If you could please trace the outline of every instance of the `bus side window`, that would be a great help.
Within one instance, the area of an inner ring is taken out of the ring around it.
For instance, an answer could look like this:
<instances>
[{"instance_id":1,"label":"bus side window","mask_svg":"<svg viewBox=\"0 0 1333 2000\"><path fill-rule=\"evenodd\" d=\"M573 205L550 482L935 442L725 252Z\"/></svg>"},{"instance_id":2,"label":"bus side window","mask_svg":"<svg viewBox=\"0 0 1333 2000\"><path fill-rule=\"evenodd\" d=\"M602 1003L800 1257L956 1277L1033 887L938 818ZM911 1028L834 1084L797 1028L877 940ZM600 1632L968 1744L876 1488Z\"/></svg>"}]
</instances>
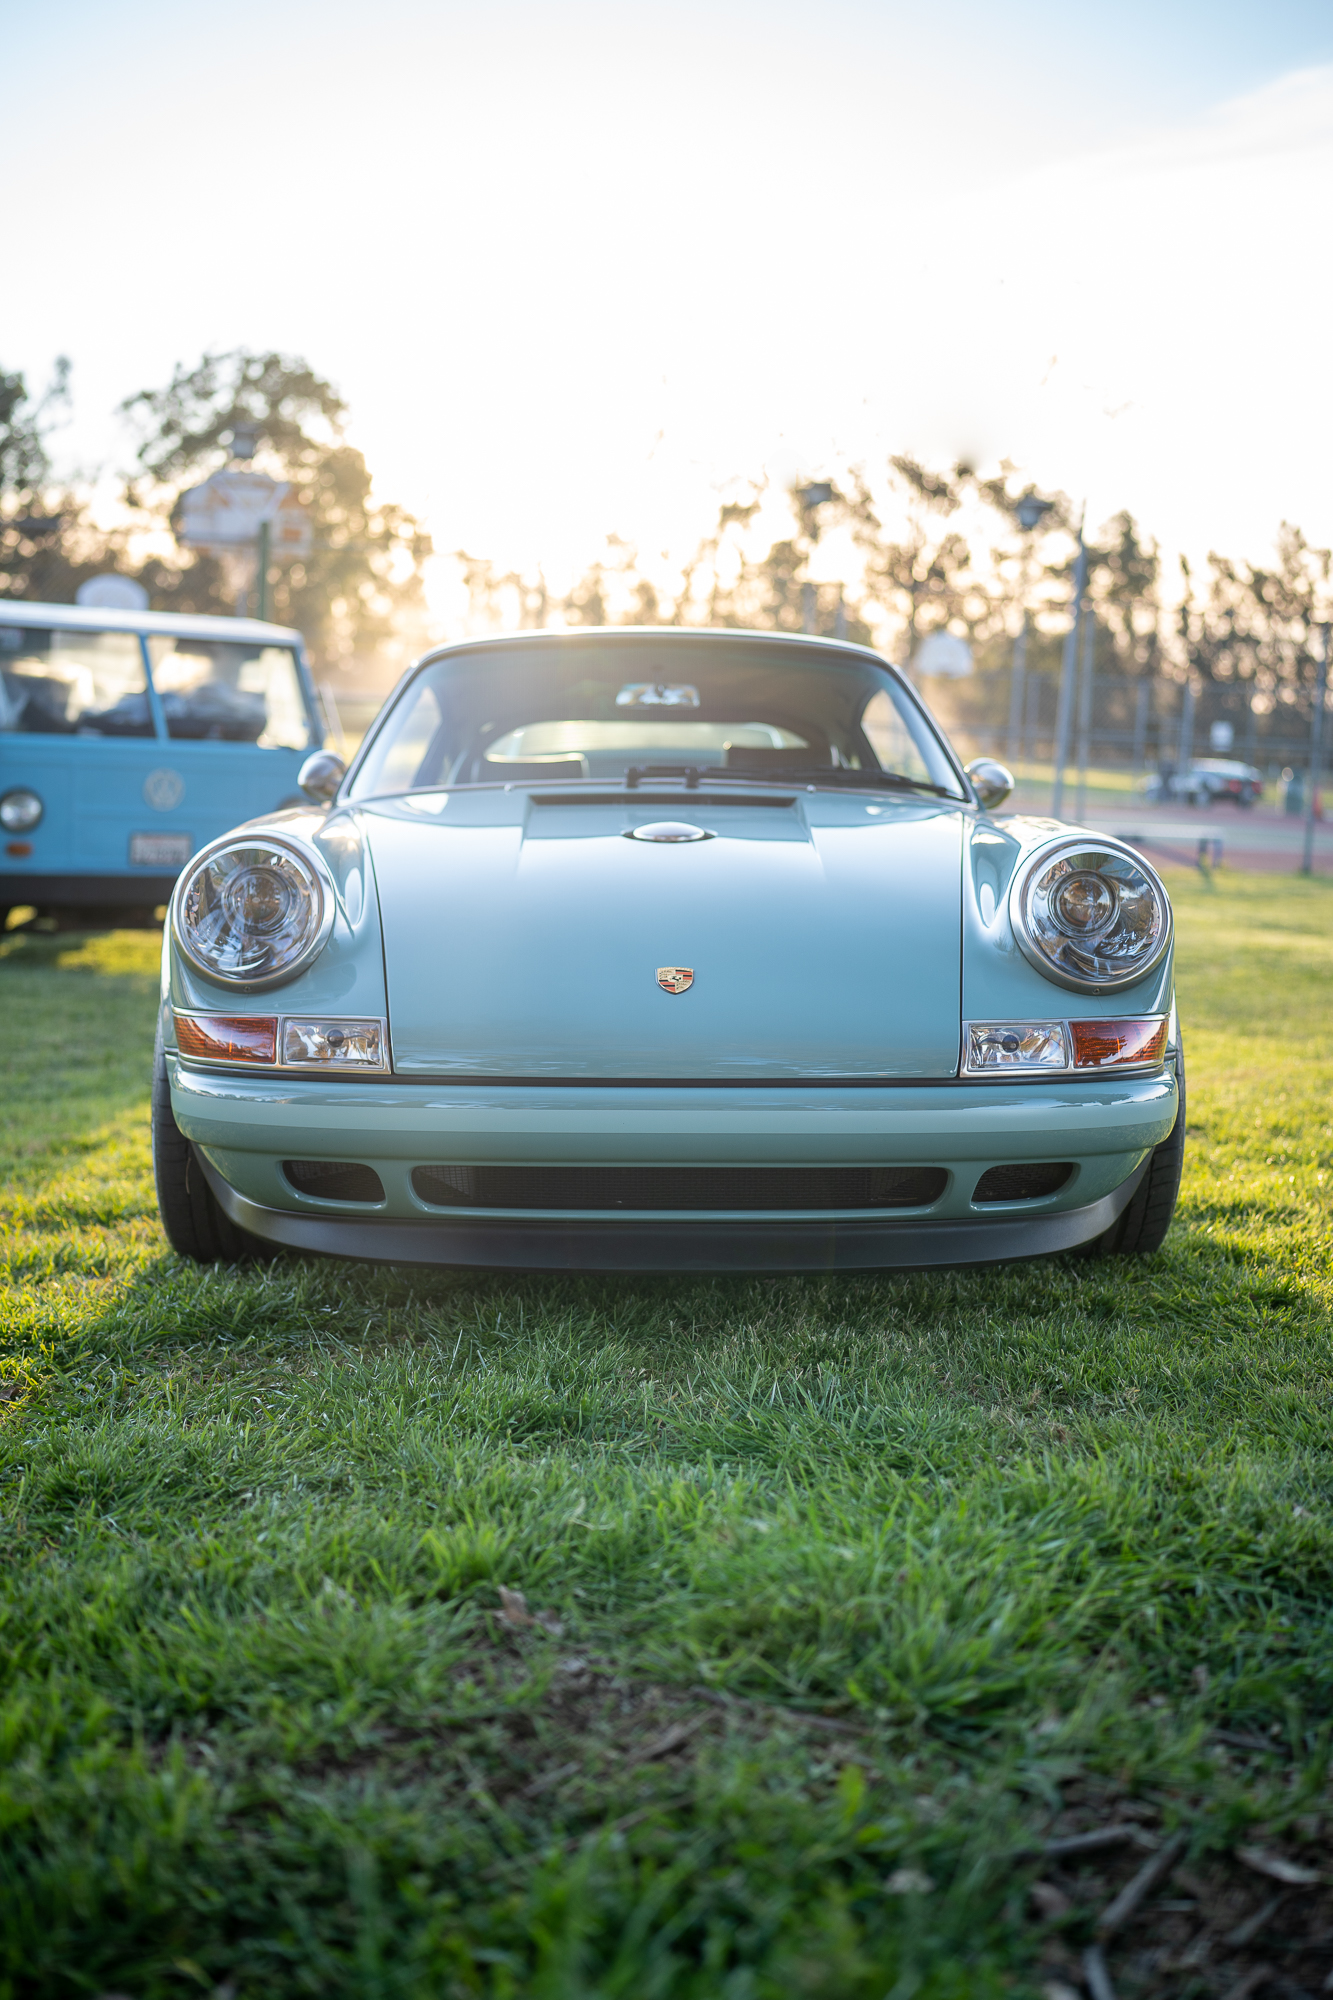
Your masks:
<instances>
[{"instance_id":1,"label":"bus side window","mask_svg":"<svg viewBox=\"0 0 1333 2000\"><path fill-rule=\"evenodd\" d=\"M131 632L106 632L11 626L0 623L0 729L23 733L151 737L154 733L138 635Z\"/></svg>"},{"instance_id":2,"label":"bus side window","mask_svg":"<svg viewBox=\"0 0 1333 2000\"><path fill-rule=\"evenodd\" d=\"M247 642L153 635L148 639L154 681L170 738L238 742L264 747L307 748L312 740L295 659L290 648Z\"/></svg>"}]
</instances>

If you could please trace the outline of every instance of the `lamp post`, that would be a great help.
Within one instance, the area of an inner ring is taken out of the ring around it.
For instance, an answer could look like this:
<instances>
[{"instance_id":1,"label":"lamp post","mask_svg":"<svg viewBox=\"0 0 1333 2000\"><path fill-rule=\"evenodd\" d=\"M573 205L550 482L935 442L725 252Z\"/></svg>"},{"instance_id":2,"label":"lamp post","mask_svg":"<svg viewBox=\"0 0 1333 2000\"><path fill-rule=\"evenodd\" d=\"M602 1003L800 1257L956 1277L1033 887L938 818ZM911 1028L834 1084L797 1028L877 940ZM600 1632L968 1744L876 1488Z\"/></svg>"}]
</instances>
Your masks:
<instances>
[{"instance_id":1,"label":"lamp post","mask_svg":"<svg viewBox=\"0 0 1333 2000\"><path fill-rule=\"evenodd\" d=\"M1193 758L1194 723L1196 700L1196 694L1192 676L1188 672L1183 689L1179 734L1177 748L1177 768L1183 779L1188 779L1189 768Z\"/></svg>"},{"instance_id":2,"label":"lamp post","mask_svg":"<svg viewBox=\"0 0 1333 2000\"><path fill-rule=\"evenodd\" d=\"M815 514L816 508L831 501L834 496L834 487L830 481L811 482L796 491L802 510L809 518L810 540L818 540L818 523ZM817 628L817 591L813 582L807 581L802 584L802 630L807 635L815 635ZM838 615L842 616L840 592Z\"/></svg>"},{"instance_id":3,"label":"lamp post","mask_svg":"<svg viewBox=\"0 0 1333 2000\"><path fill-rule=\"evenodd\" d=\"M1090 604L1085 610L1079 700L1077 750L1077 783L1075 816L1081 822L1085 816L1093 707L1096 619Z\"/></svg>"},{"instance_id":4,"label":"lamp post","mask_svg":"<svg viewBox=\"0 0 1333 2000\"><path fill-rule=\"evenodd\" d=\"M1317 794L1320 777L1323 725L1333 626L1326 622L1322 628L1322 647L1315 687L1311 727L1310 769L1304 812L1304 831L1301 875L1312 876Z\"/></svg>"},{"instance_id":5,"label":"lamp post","mask_svg":"<svg viewBox=\"0 0 1333 2000\"><path fill-rule=\"evenodd\" d=\"M1141 676L1136 694L1133 748L1134 775L1136 779L1141 776L1146 758L1147 735L1151 689L1146 678Z\"/></svg>"},{"instance_id":6,"label":"lamp post","mask_svg":"<svg viewBox=\"0 0 1333 2000\"><path fill-rule=\"evenodd\" d=\"M270 564L271 532L269 520L265 518L260 522L256 539L256 597L255 616L262 621L267 620L269 608L268 599L268 572ZM231 431L230 456L233 462L248 465L252 463L258 447L260 428L256 422L242 420L233 423Z\"/></svg>"},{"instance_id":7,"label":"lamp post","mask_svg":"<svg viewBox=\"0 0 1333 2000\"><path fill-rule=\"evenodd\" d=\"M1075 564L1070 625L1064 644L1057 718L1052 799L1052 817L1058 819L1062 815L1065 767L1068 762L1084 592L1086 587L1088 561L1082 520L1078 535L1078 550Z\"/></svg>"},{"instance_id":8,"label":"lamp post","mask_svg":"<svg viewBox=\"0 0 1333 2000\"><path fill-rule=\"evenodd\" d=\"M257 565L256 616L259 621L267 621L269 614L269 572L271 556L271 524L266 518L260 525L257 538Z\"/></svg>"},{"instance_id":9,"label":"lamp post","mask_svg":"<svg viewBox=\"0 0 1333 2000\"><path fill-rule=\"evenodd\" d=\"M1024 536L1020 590L1022 603L1022 617L1019 631L1014 642L1008 740L1009 762L1016 770L1022 753L1026 692L1026 669L1029 627L1028 592L1032 533L1053 504L1029 493L1018 501L1015 511Z\"/></svg>"}]
</instances>

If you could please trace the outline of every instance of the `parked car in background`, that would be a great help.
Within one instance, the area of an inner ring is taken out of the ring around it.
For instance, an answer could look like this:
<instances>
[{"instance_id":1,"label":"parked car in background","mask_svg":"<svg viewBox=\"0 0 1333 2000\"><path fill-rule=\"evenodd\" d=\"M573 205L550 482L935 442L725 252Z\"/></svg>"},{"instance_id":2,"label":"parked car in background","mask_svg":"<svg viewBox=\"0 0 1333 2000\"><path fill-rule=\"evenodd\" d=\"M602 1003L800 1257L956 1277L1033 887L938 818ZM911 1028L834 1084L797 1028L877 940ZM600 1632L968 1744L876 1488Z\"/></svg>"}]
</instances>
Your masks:
<instances>
[{"instance_id":1,"label":"parked car in background","mask_svg":"<svg viewBox=\"0 0 1333 2000\"><path fill-rule=\"evenodd\" d=\"M1171 904L1149 863L1119 840L1038 818L994 816L1013 780L989 759L963 767L909 684L874 651L835 641L754 632L606 629L471 641L430 654L400 685L347 771L325 752L302 771L312 804L238 829L194 857L173 896L154 1084L154 1149L160 1207L170 1243L199 1261L285 1248L393 1261L544 1269L817 1271L982 1262L1076 1248L1141 1254L1161 1244L1175 1203L1184 1135L1184 1068L1173 1000Z\"/></svg>"},{"instance_id":2,"label":"parked car in background","mask_svg":"<svg viewBox=\"0 0 1333 2000\"><path fill-rule=\"evenodd\" d=\"M1206 806L1224 802L1247 808L1262 796L1263 780L1258 768L1238 761L1219 759L1195 759L1182 771L1169 770L1158 773L1148 780L1147 796L1162 803L1173 799L1193 806Z\"/></svg>"},{"instance_id":3,"label":"parked car in background","mask_svg":"<svg viewBox=\"0 0 1333 2000\"><path fill-rule=\"evenodd\" d=\"M166 903L177 876L191 855L237 821L293 803L301 761L323 743L323 727L299 632L242 619L102 610L14 601L0 603L0 911L29 904L44 913L94 912L104 921L118 908L150 908Z\"/></svg>"}]
</instances>

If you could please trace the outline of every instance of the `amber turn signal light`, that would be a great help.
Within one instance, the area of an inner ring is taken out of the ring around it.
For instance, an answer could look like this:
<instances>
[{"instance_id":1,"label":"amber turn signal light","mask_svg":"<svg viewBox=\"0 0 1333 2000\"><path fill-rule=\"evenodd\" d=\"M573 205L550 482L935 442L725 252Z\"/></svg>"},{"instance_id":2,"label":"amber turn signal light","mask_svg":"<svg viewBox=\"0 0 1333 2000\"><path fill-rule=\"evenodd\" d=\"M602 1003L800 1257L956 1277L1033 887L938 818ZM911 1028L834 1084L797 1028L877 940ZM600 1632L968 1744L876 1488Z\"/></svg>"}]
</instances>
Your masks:
<instances>
[{"instance_id":1,"label":"amber turn signal light","mask_svg":"<svg viewBox=\"0 0 1333 2000\"><path fill-rule=\"evenodd\" d=\"M178 1045L182 1055L204 1061L241 1061L272 1065L277 1061L278 1017L258 1016L189 1015L176 1012L175 1019Z\"/></svg>"},{"instance_id":2,"label":"amber turn signal light","mask_svg":"<svg viewBox=\"0 0 1333 2000\"><path fill-rule=\"evenodd\" d=\"M1100 1068L1160 1064L1165 1054L1168 1035L1168 1020L1161 1016L1077 1021L1069 1022L1075 1068Z\"/></svg>"}]
</instances>

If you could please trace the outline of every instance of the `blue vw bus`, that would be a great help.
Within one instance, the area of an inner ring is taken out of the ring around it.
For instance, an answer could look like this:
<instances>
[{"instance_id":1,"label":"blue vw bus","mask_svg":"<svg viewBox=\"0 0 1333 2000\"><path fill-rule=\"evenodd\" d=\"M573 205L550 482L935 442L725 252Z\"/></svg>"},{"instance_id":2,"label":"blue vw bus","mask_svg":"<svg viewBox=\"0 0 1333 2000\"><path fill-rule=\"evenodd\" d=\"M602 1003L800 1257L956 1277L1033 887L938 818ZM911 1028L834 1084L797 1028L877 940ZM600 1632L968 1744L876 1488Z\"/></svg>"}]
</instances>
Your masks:
<instances>
[{"instance_id":1,"label":"blue vw bus","mask_svg":"<svg viewBox=\"0 0 1333 2000\"><path fill-rule=\"evenodd\" d=\"M322 746L324 730L299 632L254 620L49 605L0 600L0 929L10 909L29 904L42 913L84 913L90 921L110 921L120 911L150 909L165 902L179 871L197 848L246 819L298 800L297 775L304 758Z\"/></svg>"}]
</instances>

